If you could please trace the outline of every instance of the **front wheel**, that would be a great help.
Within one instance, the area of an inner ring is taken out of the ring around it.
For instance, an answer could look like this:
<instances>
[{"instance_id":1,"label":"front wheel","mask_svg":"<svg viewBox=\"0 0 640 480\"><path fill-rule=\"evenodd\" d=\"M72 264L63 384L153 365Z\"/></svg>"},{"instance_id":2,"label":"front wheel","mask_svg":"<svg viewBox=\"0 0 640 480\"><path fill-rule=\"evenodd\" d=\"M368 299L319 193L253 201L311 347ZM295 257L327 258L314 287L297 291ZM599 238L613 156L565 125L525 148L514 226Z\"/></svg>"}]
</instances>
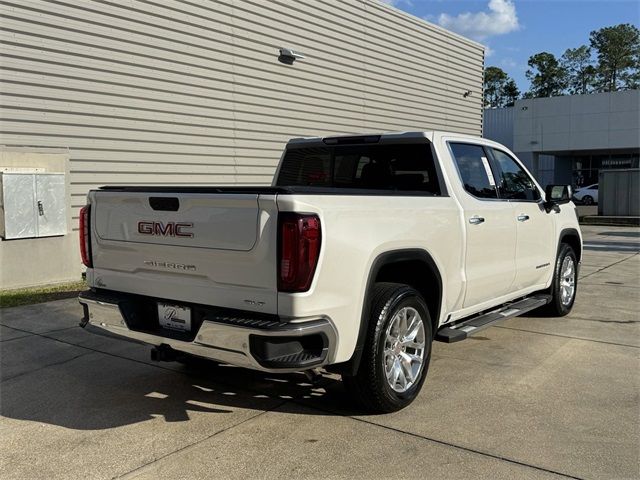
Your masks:
<instances>
[{"instance_id":1,"label":"front wheel","mask_svg":"<svg viewBox=\"0 0 640 480\"><path fill-rule=\"evenodd\" d=\"M422 296L414 289L406 285L393 283L377 283L373 287L369 327L358 372L353 376L343 375L343 381L347 389L359 403L372 412L385 413L399 410L410 404L416 397L420 391L426 376L430 360L432 337L432 325L428 309Z\"/></svg>"},{"instance_id":2,"label":"front wheel","mask_svg":"<svg viewBox=\"0 0 640 480\"><path fill-rule=\"evenodd\" d=\"M552 297L551 302L545 307L544 312L552 316L564 316L571 312L576 296L578 277L578 265L577 258L574 251L570 245L563 243L560 248L554 270L554 275L552 284L549 291Z\"/></svg>"}]
</instances>

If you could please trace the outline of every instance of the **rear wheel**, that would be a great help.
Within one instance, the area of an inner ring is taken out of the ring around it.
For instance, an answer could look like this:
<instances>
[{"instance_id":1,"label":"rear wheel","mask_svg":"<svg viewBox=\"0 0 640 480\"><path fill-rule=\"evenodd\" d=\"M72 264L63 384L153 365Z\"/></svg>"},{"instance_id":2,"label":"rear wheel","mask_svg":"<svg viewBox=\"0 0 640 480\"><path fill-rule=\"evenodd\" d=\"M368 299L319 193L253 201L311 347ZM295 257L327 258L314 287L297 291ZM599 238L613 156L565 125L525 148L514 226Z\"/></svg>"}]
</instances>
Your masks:
<instances>
[{"instance_id":1,"label":"rear wheel","mask_svg":"<svg viewBox=\"0 0 640 480\"><path fill-rule=\"evenodd\" d=\"M426 376L430 359L432 338L432 324L425 301L416 290L406 285L393 283L377 283L373 287L369 327L358 372L353 376L343 375L343 380L348 391L361 404L370 411L383 413L396 411L410 404L420 392Z\"/></svg>"},{"instance_id":2,"label":"rear wheel","mask_svg":"<svg viewBox=\"0 0 640 480\"><path fill-rule=\"evenodd\" d=\"M552 316L564 316L570 313L574 303L577 289L578 276L578 267L577 258L573 249L568 244L562 243L558 255L555 266L553 281L549 291L552 297L551 302L545 307L544 312Z\"/></svg>"},{"instance_id":3,"label":"rear wheel","mask_svg":"<svg viewBox=\"0 0 640 480\"><path fill-rule=\"evenodd\" d=\"M593 203L593 197L589 196L590 195L585 195L582 200L584 205L592 205Z\"/></svg>"}]
</instances>

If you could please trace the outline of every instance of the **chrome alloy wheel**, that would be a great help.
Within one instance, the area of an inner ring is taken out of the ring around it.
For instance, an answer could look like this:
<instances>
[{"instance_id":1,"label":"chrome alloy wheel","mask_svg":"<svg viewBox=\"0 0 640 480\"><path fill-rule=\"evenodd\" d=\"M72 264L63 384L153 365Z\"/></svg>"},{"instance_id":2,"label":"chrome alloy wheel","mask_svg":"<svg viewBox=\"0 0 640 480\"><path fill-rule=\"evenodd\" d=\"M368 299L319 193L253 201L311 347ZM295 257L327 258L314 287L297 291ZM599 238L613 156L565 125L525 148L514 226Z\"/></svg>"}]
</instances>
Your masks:
<instances>
[{"instance_id":1,"label":"chrome alloy wheel","mask_svg":"<svg viewBox=\"0 0 640 480\"><path fill-rule=\"evenodd\" d=\"M404 307L397 311L391 320L386 330L383 359L386 377L389 385L395 392L402 393L406 391L419 380L424 362L425 348L425 328L421 317L418 311L411 307Z\"/></svg>"},{"instance_id":2,"label":"chrome alloy wheel","mask_svg":"<svg viewBox=\"0 0 640 480\"><path fill-rule=\"evenodd\" d=\"M575 291L576 270L574 261L570 256L566 256L563 261L561 269L560 286L560 294L562 305L566 306L570 305L574 297Z\"/></svg>"}]
</instances>

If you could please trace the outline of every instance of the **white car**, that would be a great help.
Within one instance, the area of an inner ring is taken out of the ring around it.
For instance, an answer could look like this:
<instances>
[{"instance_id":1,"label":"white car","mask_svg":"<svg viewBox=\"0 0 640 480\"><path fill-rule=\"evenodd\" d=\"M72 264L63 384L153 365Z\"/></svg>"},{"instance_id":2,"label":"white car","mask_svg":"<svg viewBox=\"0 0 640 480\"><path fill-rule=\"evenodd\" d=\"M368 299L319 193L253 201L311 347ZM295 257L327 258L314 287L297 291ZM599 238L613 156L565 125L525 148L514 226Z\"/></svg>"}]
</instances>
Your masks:
<instances>
[{"instance_id":1,"label":"white car","mask_svg":"<svg viewBox=\"0 0 640 480\"><path fill-rule=\"evenodd\" d=\"M339 137L293 139L287 144L272 186L258 187L113 186L91 191L80 216L81 251L90 290L79 295L84 311L82 326L151 345L154 360L180 360L192 355L267 372L317 371L318 367L341 374L347 389L372 411L389 412L405 407L418 395L427 374L433 341L458 342L497 322L541 307L554 316L567 315L574 303L583 244L575 208L571 202L569 185L549 185L545 193L515 155L499 143L476 137L444 132L407 132Z\"/></svg>"},{"instance_id":2,"label":"white car","mask_svg":"<svg viewBox=\"0 0 640 480\"><path fill-rule=\"evenodd\" d=\"M595 184L580 188L576 190L573 196L574 200L581 203L585 205L590 205L598 203L598 184Z\"/></svg>"}]
</instances>

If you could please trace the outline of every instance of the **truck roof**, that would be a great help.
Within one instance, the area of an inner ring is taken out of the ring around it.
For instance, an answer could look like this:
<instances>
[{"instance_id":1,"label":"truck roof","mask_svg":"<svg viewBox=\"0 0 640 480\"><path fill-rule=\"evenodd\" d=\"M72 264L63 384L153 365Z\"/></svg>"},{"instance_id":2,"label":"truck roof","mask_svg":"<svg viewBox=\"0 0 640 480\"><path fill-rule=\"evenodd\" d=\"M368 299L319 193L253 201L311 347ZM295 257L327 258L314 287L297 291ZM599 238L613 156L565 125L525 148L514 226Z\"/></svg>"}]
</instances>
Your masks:
<instances>
[{"instance_id":1,"label":"truck roof","mask_svg":"<svg viewBox=\"0 0 640 480\"><path fill-rule=\"evenodd\" d=\"M435 135L441 135L450 136L458 139L476 142L491 146L505 148L505 147L489 139L474 135L436 130L431 130L427 131L414 131L384 132L341 135L321 137L320 136L291 138L287 143L287 147L303 147L333 145L381 144L382 143L398 143L433 142Z\"/></svg>"},{"instance_id":2,"label":"truck roof","mask_svg":"<svg viewBox=\"0 0 640 480\"><path fill-rule=\"evenodd\" d=\"M397 141L408 140L425 139L429 140L433 138L433 132L429 131L407 131L403 132L380 132L357 134L330 136L322 137L318 136L293 138L288 141L288 144L303 144L316 143L333 144L356 143L377 143L381 141Z\"/></svg>"},{"instance_id":3,"label":"truck roof","mask_svg":"<svg viewBox=\"0 0 640 480\"><path fill-rule=\"evenodd\" d=\"M291 138L288 142L288 145L293 145L302 144L306 145L313 144L325 144L329 145L342 144L350 144L400 142L422 140L432 141L436 133L449 135L477 140L482 138L477 136L452 132L431 130L429 131L410 131L388 132L378 132L320 137L321 136Z\"/></svg>"}]
</instances>

